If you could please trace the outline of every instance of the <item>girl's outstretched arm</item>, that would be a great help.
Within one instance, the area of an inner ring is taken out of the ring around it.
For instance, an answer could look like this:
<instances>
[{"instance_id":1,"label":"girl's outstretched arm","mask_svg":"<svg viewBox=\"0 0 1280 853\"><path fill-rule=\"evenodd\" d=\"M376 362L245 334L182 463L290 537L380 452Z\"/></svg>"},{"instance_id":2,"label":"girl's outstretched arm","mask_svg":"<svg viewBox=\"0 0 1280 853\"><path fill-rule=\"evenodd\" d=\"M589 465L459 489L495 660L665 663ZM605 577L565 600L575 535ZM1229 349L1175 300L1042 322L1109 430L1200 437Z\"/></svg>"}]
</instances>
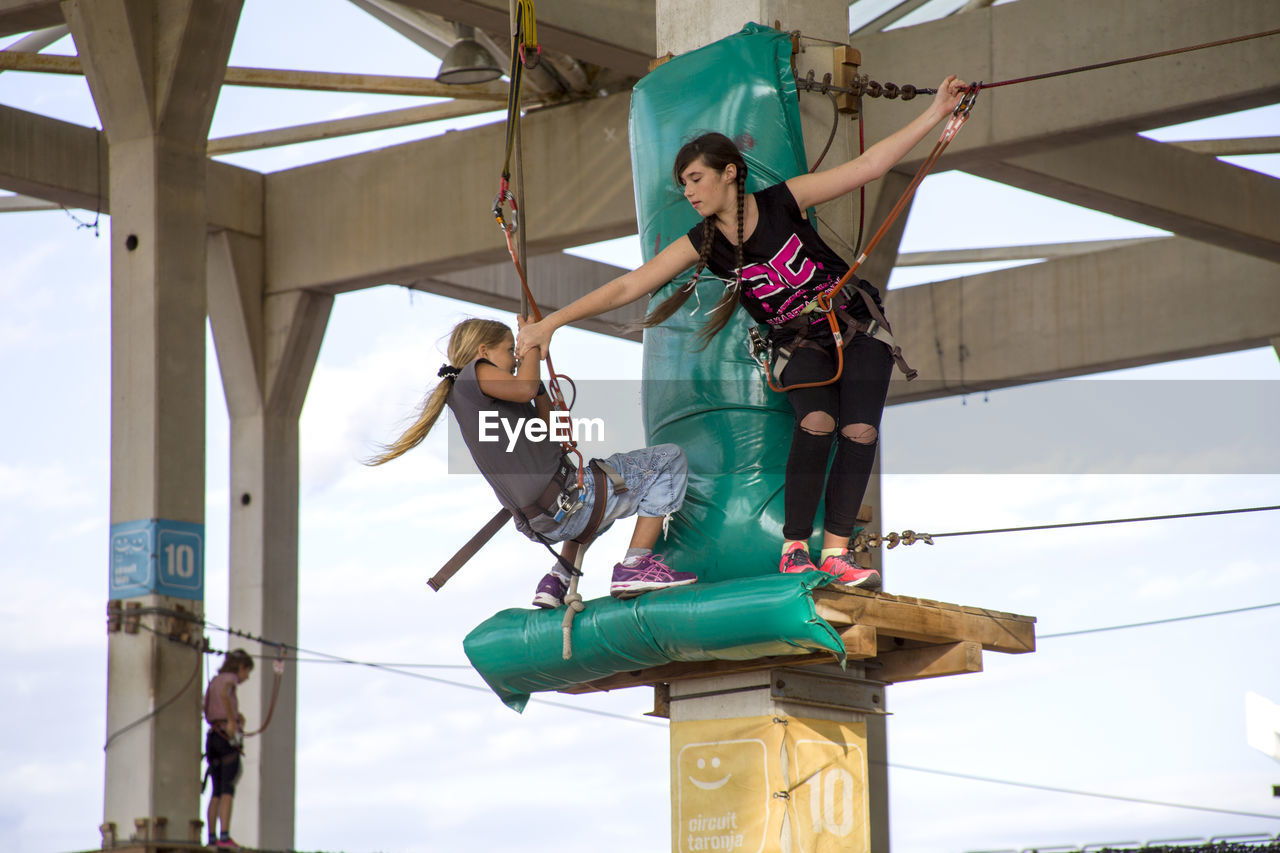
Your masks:
<instances>
[{"instance_id":1,"label":"girl's outstretched arm","mask_svg":"<svg viewBox=\"0 0 1280 853\"><path fill-rule=\"evenodd\" d=\"M545 316L542 321L523 325L519 331L517 353L528 361L531 349L540 348L544 353L554 332L561 326L599 315L631 303L650 294L673 279L683 270L694 265L698 259L698 252L685 234L669 245L657 255L636 269L614 279L590 292L564 307Z\"/></svg>"},{"instance_id":2,"label":"girl's outstretched arm","mask_svg":"<svg viewBox=\"0 0 1280 853\"><path fill-rule=\"evenodd\" d=\"M832 200L883 176L955 108L966 87L954 74L943 80L928 108L905 126L868 149L860 156L843 164L821 172L797 176L786 181L801 210Z\"/></svg>"}]
</instances>

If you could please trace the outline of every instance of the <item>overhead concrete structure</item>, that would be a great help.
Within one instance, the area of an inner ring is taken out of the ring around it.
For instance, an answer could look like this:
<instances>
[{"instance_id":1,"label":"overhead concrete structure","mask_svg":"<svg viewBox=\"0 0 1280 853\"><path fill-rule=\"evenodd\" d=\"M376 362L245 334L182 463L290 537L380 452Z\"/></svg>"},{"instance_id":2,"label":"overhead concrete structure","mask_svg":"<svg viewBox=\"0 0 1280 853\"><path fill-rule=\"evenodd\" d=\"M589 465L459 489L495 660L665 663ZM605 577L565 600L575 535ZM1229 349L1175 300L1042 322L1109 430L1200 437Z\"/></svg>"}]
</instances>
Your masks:
<instances>
[{"instance_id":1,"label":"overhead concrete structure","mask_svg":"<svg viewBox=\"0 0 1280 853\"><path fill-rule=\"evenodd\" d=\"M435 91L435 81L225 68L242 0L0 0L0 38L15 37L0 66L86 74L104 131L0 105L0 188L20 194L4 210L52 203L112 214L112 521L202 525L204 512L204 316L210 315L232 423L231 621L240 628L285 642L297 641L298 416L335 293L395 283L505 309L519 305L519 287L489 215L496 165L473 152L501 150L501 126L491 125L265 175L208 158L210 153L492 109L491 90L449 104L210 142L207 131L219 88L231 84ZM1214 159L1232 145L1159 143L1137 135L1145 129L1280 102L1279 35L1255 40L983 92L968 124L939 164L1168 230L1175 237L1123 246L1073 247L1038 265L894 291L887 296L898 336L923 376L891 397L894 403L1280 343L1280 183ZM628 89L656 56L691 49L756 20L843 42L847 5L841 0L540 0L538 30L547 51L543 69L528 76L530 104L522 127L530 271L553 309L616 274L613 268L560 254L560 249L636 232L627 131ZM1279 25L1273 0L1112 0L969 2L939 20L883 31L924 2L903 0L849 37L872 79L931 85L953 70L971 80L997 81L1272 30ZM199 812L197 707L187 698L179 715L162 715L118 738L107 751L105 817L122 839L141 832L184 838ZM290 686L237 799L237 836L250 846L292 847L296 698ZM119 633L109 644L108 729L139 719L180 686L198 655L148 633ZM439 50L457 23L473 26L488 49L506 55L509 0L351 0L356 6L427 50ZM877 225L928 149L927 141L868 193L869 226ZM831 114L826 98L801 95L810 161L821 151ZM852 198L820 209L825 233L840 252L855 222ZM830 70L832 45L806 37L794 61L800 74ZM881 281L897 261L902 222L862 270ZM36 57L59 27L71 27L79 62ZM199 615L204 601L152 592L122 602L165 611L183 605ZM243 691L249 719L262 719L270 678L258 678ZM826 162L834 165L856 149L856 131L845 118ZM625 337L640 305L587 326ZM1004 243L961 212L956 216L982 243ZM898 115L903 106L868 101L869 116ZM1234 145L1241 151L1277 150L1272 138ZM899 122L871 120L868 145Z\"/></svg>"}]
</instances>

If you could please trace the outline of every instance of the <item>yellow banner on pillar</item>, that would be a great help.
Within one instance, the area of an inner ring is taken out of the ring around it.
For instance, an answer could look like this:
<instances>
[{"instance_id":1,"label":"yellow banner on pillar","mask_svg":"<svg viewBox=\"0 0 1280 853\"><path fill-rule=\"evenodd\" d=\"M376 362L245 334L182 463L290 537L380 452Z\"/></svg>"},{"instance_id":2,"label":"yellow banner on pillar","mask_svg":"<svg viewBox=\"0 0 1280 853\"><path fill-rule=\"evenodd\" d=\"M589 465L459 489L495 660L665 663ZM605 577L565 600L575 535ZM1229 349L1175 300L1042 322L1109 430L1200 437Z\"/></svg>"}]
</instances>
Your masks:
<instances>
[{"instance_id":1,"label":"yellow banner on pillar","mask_svg":"<svg viewBox=\"0 0 1280 853\"><path fill-rule=\"evenodd\" d=\"M676 853L719 851L743 853L854 853L869 850L866 742L865 723L846 723L798 718L761 716L720 720L677 722L671 723L672 850Z\"/></svg>"}]
</instances>

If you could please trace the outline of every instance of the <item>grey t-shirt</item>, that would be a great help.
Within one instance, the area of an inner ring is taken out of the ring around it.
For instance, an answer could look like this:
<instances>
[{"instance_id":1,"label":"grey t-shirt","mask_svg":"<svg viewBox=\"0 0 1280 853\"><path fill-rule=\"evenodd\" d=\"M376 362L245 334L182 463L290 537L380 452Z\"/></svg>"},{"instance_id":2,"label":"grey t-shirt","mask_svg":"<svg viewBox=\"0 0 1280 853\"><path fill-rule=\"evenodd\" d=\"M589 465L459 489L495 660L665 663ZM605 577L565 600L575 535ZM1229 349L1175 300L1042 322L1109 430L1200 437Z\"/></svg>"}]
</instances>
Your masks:
<instances>
[{"instance_id":1,"label":"grey t-shirt","mask_svg":"<svg viewBox=\"0 0 1280 853\"><path fill-rule=\"evenodd\" d=\"M466 365L455 380L447 402L457 421L463 438L478 468L492 488L501 504L512 512L517 528L527 536L535 539L519 509L537 500L557 470L561 456L560 444L552 440L530 441L525 437L522 422L539 416L533 403L516 403L490 397L481 390L476 374L477 359ZM511 430L521 425L512 445L504 422ZM482 430L487 425L488 440L481 440Z\"/></svg>"}]
</instances>

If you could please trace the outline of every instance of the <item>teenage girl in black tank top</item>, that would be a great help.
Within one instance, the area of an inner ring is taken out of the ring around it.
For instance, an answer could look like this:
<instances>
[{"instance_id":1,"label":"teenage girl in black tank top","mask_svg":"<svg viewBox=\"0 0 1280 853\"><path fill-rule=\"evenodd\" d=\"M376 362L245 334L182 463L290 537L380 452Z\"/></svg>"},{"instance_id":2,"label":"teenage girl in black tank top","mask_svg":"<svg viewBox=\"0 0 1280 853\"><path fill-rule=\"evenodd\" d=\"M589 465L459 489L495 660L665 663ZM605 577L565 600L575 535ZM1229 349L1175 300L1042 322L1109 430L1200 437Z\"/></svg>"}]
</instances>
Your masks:
<instances>
[{"instance_id":1,"label":"teenage girl in black tank top","mask_svg":"<svg viewBox=\"0 0 1280 853\"><path fill-rule=\"evenodd\" d=\"M672 174L703 221L642 265L520 331L517 352L547 345L556 328L612 310L653 293L695 264L695 279L705 268L726 281L726 296L717 303L699 336L705 342L725 327L740 302L757 321L769 324L771 341L781 344L796 333L792 322L819 291L849 269L803 218L801 211L836 198L884 175L957 106L966 85L953 75L944 79L928 108L908 124L851 161L818 173L800 175L751 195L745 194L746 161L731 140L719 133L701 135L684 146L677 155ZM892 362L887 345L865 335L853 335L844 352L844 367L838 384L787 392L797 418L787 464L781 572L814 570L807 548L819 499L826 494L821 568L843 582L873 589L880 585L878 573L858 568L847 546L873 463ZM835 373L834 342L820 324L813 327L815 346L797 348L782 376L784 386L826 379ZM661 323L682 306L694 289L685 286L646 317L646 326ZM861 297L835 303L858 319L867 313ZM839 439L829 478L825 471L831 443ZM877 307L879 292L864 283Z\"/></svg>"}]
</instances>

